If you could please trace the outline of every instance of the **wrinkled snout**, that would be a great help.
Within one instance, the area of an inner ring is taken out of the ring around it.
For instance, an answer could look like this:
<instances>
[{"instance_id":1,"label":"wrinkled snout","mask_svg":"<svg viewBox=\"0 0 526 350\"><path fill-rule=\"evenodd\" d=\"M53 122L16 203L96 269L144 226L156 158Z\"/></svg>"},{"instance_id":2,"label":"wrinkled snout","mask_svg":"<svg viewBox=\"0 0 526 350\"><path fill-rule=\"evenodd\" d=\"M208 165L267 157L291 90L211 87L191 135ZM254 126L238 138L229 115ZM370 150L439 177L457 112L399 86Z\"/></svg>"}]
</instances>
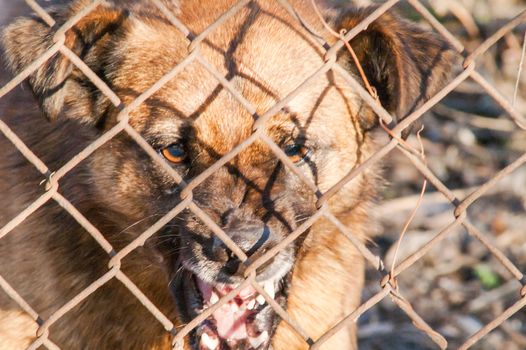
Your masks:
<instances>
[{"instance_id":1,"label":"wrinkled snout","mask_svg":"<svg viewBox=\"0 0 526 350\"><path fill-rule=\"evenodd\" d=\"M233 224L226 226L224 230L231 240L249 257L255 258L262 255L265 251L276 244L277 240L271 229L265 223L258 221L250 221L236 220ZM224 264L224 272L230 275L242 277L245 265L238 258L218 236L212 237L212 246L210 259L217 262Z\"/></svg>"}]
</instances>

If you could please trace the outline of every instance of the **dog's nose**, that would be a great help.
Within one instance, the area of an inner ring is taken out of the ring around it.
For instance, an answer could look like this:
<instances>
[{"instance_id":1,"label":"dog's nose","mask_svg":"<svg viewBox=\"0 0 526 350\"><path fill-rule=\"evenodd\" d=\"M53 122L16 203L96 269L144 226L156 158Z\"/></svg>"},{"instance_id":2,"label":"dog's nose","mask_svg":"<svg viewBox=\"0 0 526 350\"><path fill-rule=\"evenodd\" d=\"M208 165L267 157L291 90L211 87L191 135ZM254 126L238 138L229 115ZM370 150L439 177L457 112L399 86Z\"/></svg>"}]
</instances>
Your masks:
<instances>
[{"instance_id":1,"label":"dog's nose","mask_svg":"<svg viewBox=\"0 0 526 350\"><path fill-rule=\"evenodd\" d=\"M225 228L225 231L235 244L249 257L257 253L261 253L269 246L271 234L269 227L262 223L247 222L243 223L242 222ZM223 263L227 274L236 275L242 274L244 266L239 259L218 237L214 236L211 250L213 256L213 260Z\"/></svg>"},{"instance_id":2,"label":"dog's nose","mask_svg":"<svg viewBox=\"0 0 526 350\"><path fill-rule=\"evenodd\" d=\"M232 251L225 245L221 239L214 235L213 240L211 252L212 254L212 259L215 261L226 263L231 257L231 255L233 255Z\"/></svg>"},{"instance_id":3,"label":"dog's nose","mask_svg":"<svg viewBox=\"0 0 526 350\"><path fill-rule=\"evenodd\" d=\"M243 270L243 265L239 259L219 238L215 237L214 240L212 252L213 256L212 259L223 264L224 272L230 275L238 275L242 274Z\"/></svg>"}]
</instances>

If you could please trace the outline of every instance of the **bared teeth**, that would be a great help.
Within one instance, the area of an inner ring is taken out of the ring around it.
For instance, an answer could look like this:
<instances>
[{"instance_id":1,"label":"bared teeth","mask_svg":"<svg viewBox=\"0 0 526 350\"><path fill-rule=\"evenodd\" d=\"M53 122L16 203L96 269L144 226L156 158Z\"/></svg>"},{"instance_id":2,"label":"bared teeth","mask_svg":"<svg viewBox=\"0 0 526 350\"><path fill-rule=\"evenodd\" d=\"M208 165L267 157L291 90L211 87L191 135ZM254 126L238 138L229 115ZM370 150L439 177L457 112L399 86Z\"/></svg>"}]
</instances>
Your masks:
<instances>
[{"instance_id":1,"label":"bared teeth","mask_svg":"<svg viewBox=\"0 0 526 350\"><path fill-rule=\"evenodd\" d=\"M228 304L230 308L231 312L235 313L235 312L239 311L239 306L234 302L229 304Z\"/></svg>"},{"instance_id":2,"label":"bared teeth","mask_svg":"<svg viewBox=\"0 0 526 350\"><path fill-rule=\"evenodd\" d=\"M247 309L249 310L253 310L254 309L256 304L256 300L254 299L253 299L249 301L247 305Z\"/></svg>"},{"instance_id":3,"label":"bared teeth","mask_svg":"<svg viewBox=\"0 0 526 350\"><path fill-rule=\"evenodd\" d=\"M264 297L262 295L258 295L256 299L256 300L260 305L264 305L266 301Z\"/></svg>"},{"instance_id":4,"label":"bared teeth","mask_svg":"<svg viewBox=\"0 0 526 350\"><path fill-rule=\"evenodd\" d=\"M266 293L273 299L275 298L275 290L273 282L266 282L263 287Z\"/></svg>"},{"instance_id":5,"label":"bared teeth","mask_svg":"<svg viewBox=\"0 0 526 350\"><path fill-rule=\"evenodd\" d=\"M268 333L267 331L263 331L258 337L250 337L248 338L251 345L254 349L256 349L268 339Z\"/></svg>"},{"instance_id":6,"label":"bared teeth","mask_svg":"<svg viewBox=\"0 0 526 350\"><path fill-rule=\"evenodd\" d=\"M206 333L203 333L201 337L201 345L203 345L206 349L213 350L217 350L219 346L219 339L215 336L210 336Z\"/></svg>"},{"instance_id":7,"label":"bared teeth","mask_svg":"<svg viewBox=\"0 0 526 350\"><path fill-rule=\"evenodd\" d=\"M217 294L213 291L212 292L210 299L210 303L213 304L214 304L219 301L219 298Z\"/></svg>"}]
</instances>

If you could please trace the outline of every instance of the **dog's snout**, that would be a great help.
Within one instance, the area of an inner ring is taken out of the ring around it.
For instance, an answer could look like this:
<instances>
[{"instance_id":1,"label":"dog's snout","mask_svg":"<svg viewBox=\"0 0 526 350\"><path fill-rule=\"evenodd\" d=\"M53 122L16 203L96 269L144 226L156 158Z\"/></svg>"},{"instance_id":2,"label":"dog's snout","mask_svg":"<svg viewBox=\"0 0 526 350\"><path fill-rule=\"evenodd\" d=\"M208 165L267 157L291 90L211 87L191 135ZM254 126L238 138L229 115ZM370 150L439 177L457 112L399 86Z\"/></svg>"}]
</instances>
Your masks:
<instances>
[{"instance_id":1,"label":"dog's snout","mask_svg":"<svg viewBox=\"0 0 526 350\"><path fill-rule=\"evenodd\" d=\"M218 237L214 237L213 240L211 252L212 252L212 260L222 263L226 273L230 275L236 275L241 273L243 271L238 271L241 265L241 261Z\"/></svg>"},{"instance_id":2,"label":"dog's snout","mask_svg":"<svg viewBox=\"0 0 526 350\"><path fill-rule=\"evenodd\" d=\"M219 262L226 263L231 257L233 253L231 251L223 242L220 238L214 236L213 239L211 252L212 256L212 259Z\"/></svg>"},{"instance_id":3,"label":"dog's snout","mask_svg":"<svg viewBox=\"0 0 526 350\"><path fill-rule=\"evenodd\" d=\"M269 227L263 223L247 222L236 222L236 225L230 225L225 228L225 232L229 237L246 255L250 257L254 255L263 253L271 244L271 232ZM212 260L222 263L226 272L231 275L240 275L244 266L241 261L218 236L214 236L212 240L211 255Z\"/></svg>"},{"instance_id":4,"label":"dog's snout","mask_svg":"<svg viewBox=\"0 0 526 350\"><path fill-rule=\"evenodd\" d=\"M251 223L248 222L244 223L239 223L234 226L225 228L225 232L233 242L249 256L252 255L262 248L267 246L270 244L271 236L271 232L269 227L262 223ZM214 236L212 246L212 253L219 260L226 260L233 254L219 237Z\"/></svg>"}]
</instances>

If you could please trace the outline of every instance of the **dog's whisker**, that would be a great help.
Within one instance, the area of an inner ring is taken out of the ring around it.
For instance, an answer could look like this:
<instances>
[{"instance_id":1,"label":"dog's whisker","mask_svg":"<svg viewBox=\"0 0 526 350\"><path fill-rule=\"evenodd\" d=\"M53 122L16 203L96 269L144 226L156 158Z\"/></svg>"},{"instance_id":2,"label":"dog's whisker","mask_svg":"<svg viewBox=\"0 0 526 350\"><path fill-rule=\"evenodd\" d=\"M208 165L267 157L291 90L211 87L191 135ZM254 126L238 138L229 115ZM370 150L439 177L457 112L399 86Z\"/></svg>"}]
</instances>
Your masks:
<instances>
[{"instance_id":1,"label":"dog's whisker","mask_svg":"<svg viewBox=\"0 0 526 350\"><path fill-rule=\"evenodd\" d=\"M139 224L143 222L156 216L160 216L163 214L156 213L147 216L131 224L120 231L120 232L116 234L119 235L125 232Z\"/></svg>"}]
</instances>

